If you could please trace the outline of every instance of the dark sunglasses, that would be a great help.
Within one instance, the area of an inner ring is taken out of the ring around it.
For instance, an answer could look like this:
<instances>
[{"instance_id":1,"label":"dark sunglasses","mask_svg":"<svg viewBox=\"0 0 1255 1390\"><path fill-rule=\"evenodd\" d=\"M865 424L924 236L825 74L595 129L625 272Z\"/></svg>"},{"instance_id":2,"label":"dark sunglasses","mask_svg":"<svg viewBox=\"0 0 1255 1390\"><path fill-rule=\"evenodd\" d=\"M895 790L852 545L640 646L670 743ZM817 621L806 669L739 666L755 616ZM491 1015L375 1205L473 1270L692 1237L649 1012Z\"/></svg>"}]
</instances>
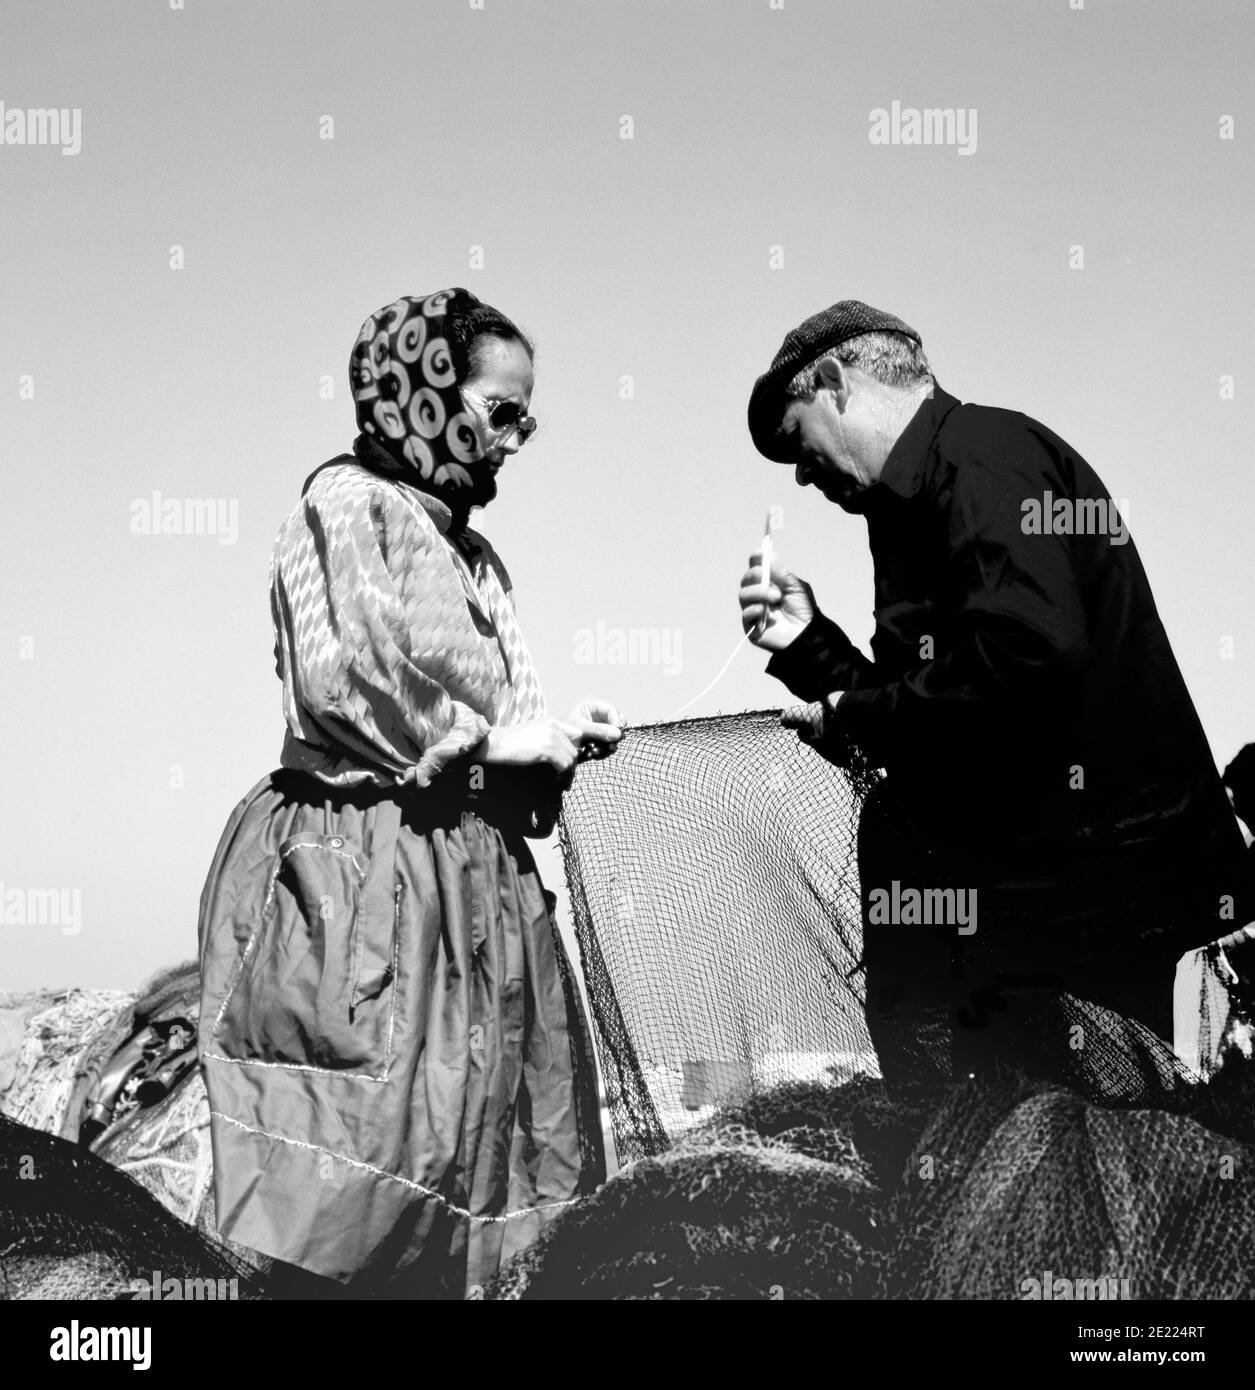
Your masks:
<instances>
[{"instance_id":1,"label":"dark sunglasses","mask_svg":"<svg viewBox=\"0 0 1255 1390\"><path fill-rule=\"evenodd\" d=\"M524 416L518 403L513 401L493 401L464 392L480 403L485 409L487 419L492 429L502 435L513 429L517 431L520 443L524 445L535 432L538 423L531 415Z\"/></svg>"}]
</instances>

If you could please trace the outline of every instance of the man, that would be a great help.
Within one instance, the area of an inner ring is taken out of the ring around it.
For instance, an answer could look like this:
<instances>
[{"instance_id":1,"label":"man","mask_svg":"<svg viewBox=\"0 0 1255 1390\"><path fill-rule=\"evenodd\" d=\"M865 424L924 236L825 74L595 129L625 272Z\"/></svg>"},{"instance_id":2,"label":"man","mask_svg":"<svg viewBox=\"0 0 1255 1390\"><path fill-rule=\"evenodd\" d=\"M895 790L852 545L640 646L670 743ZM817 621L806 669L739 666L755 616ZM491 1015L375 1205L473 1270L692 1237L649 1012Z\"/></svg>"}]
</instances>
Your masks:
<instances>
[{"instance_id":1,"label":"man","mask_svg":"<svg viewBox=\"0 0 1255 1390\"><path fill-rule=\"evenodd\" d=\"M814 742L835 757L843 741L855 740L888 774L864 806L859 838L869 1028L887 1081L901 1092L932 1088L1000 1060L1062 1078L1074 1075L1074 1052L1088 1040L1058 1026L1061 991L1140 1022L1171 1041L1173 964L1183 951L1227 932L1222 895L1236 891L1242 843L1201 726L1168 642L1125 519L1086 460L1048 428L1017 412L960 403L934 380L918 333L898 318L856 301L842 301L793 330L751 394L748 425L757 448L844 511L865 516L874 564L876 627L869 661L817 607L810 587L773 557L768 576L754 554L740 590L743 624L771 658L767 669L803 700L825 702ZM912 889L942 910L967 902L965 921L901 909Z\"/></svg>"}]
</instances>

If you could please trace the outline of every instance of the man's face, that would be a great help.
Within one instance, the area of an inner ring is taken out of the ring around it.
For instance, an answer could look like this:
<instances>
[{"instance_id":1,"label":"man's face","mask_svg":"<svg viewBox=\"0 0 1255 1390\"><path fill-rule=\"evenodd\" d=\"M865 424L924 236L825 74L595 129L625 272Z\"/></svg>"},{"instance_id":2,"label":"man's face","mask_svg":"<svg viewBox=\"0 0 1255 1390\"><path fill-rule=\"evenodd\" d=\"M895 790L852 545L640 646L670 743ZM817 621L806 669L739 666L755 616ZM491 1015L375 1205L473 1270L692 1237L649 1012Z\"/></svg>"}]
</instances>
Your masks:
<instances>
[{"instance_id":1,"label":"man's face","mask_svg":"<svg viewBox=\"0 0 1255 1390\"><path fill-rule=\"evenodd\" d=\"M815 486L827 499L846 510L858 510L857 496L878 480L884 453L877 450L877 435L867 414L868 386L847 372L843 377L844 387L820 384L809 400L792 400L786 408L779 429L800 486Z\"/></svg>"}]
</instances>

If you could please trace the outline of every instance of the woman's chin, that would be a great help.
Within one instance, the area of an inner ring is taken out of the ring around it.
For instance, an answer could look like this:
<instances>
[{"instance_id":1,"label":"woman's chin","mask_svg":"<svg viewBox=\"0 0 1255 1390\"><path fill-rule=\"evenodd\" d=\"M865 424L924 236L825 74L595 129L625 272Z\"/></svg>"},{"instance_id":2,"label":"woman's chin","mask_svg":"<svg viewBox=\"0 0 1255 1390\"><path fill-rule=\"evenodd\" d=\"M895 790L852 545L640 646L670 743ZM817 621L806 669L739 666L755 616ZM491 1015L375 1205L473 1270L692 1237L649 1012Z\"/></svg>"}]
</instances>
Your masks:
<instances>
[{"instance_id":1,"label":"woman's chin","mask_svg":"<svg viewBox=\"0 0 1255 1390\"><path fill-rule=\"evenodd\" d=\"M476 472L473 478L472 486L468 490L468 501L470 507L484 507L497 496L497 485L495 477L490 470L482 474Z\"/></svg>"}]
</instances>

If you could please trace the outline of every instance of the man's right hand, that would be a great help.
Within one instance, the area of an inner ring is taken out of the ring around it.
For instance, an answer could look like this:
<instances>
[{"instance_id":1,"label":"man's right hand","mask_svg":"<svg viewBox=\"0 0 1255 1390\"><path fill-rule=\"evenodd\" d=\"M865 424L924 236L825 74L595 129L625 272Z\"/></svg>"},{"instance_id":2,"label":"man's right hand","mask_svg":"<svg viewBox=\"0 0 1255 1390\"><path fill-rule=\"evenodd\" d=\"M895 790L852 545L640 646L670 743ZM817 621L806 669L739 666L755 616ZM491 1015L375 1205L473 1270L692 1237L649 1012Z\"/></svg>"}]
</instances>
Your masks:
<instances>
[{"instance_id":1,"label":"man's right hand","mask_svg":"<svg viewBox=\"0 0 1255 1390\"><path fill-rule=\"evenodd\" d=\"M805 742L815 744L822 739L824 731L824 719L825 709L824 702L814 702L786 707L781 712L781 726L796 730L800 739Z\"/></svg>"},{"instance_id":2,"label":"man's right hand","mask_svg":"<svg viewBox=\"0 0 1255 1390\"><path fill-rule=\"evenodd\" d=\"M765 582L762 565L762 553L760 549L749 556L750 567L742 577L739 595L743 628L757 647L773 652L785 650L801 633L817 613L813 592L808 584L791 573L772 556L769 581ZM767 615L766 628L758 629L765 610Z\"/></svg>"},{"instance_id":3,"label":"man's right hand","mask_svg":"<svg viewBox=\"0 0 1255 1390\"><path fill-rule=\"evenodd\" d=\"M547 717L514 726L494 726L472 755L472 759L488 764L523 766L541 764L547 765L561 775L574 768L581 746L590 742L613 745L618 742L622 732L617 726L582 718L559 719Z\"/></svg>"}]
</instances>

